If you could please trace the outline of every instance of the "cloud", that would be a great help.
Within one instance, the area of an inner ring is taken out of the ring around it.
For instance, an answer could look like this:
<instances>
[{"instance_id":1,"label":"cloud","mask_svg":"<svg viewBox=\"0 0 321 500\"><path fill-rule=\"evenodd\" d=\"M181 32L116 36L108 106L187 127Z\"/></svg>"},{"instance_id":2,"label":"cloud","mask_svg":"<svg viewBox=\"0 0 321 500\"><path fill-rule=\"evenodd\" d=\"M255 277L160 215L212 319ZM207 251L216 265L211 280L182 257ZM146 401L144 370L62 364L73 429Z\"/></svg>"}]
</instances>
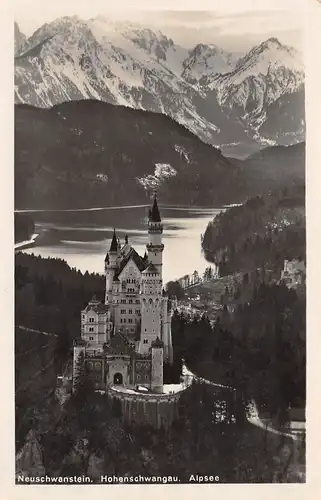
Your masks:
<instances>
[{"instance_id":1,"label":"cloud","mask_svg":"<svg viewBox=\"0 0 321 500\"><path fill-rule=\"evenodd\" d=\"M96 2L81 1L76 5L72 2L62 2L57 0L45 9L25 9L30 1L23 0L24 7L16 11L16 18L22 31L29 35L44 23L65 15L77 15L85 20L101 14L113 20L128 20L134 23L140 23L147 27L159 29L179 43L187 47L191 47L200 42L220 45L230 50L248 50L254 44L259 43L271 36L279 37L281 42L300 48L301 17L294 9L290 11L264 10L236 11L198 10L192 11L184 10L180 11L170 10L110 10L102 5L99 11ZM36 5L38 0L34 0Z\"/></svg>"}]
</instances>

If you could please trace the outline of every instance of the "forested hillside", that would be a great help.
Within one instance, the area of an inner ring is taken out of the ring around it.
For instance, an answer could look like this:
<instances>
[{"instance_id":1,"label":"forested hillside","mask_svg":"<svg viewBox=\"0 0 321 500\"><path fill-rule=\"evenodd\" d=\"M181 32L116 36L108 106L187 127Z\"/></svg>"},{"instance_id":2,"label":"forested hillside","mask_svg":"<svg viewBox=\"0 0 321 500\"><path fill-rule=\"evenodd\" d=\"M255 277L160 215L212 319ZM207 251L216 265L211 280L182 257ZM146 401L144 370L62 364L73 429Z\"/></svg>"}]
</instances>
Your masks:
<instances>
[{"instance_id":1,"label":"forested hillside","mask_svg":"<svg viewBox=\"0 0 321 500\"><path fill-rule=\"evenodd\" d=\"M264 266L268 269L279 270L283 267L284 259L305 259L305 191L304 186L299 184L290 188L272 192L268 194L248 199L243 205L230 208L216 217L207 227L203 238L202 245L206 256L209 261L216 262L219 266L221 276L240 271L246 271Z\"/></svg>"},{"instance_id":2,"label":"forested hillside","mask_svg":"<svg viewBox=\"0 0 321 500\"><path fill-rule=\"evenodd\" d=\"M178 358L183 357L190 368L200 376L235 388L241 393L245 403L254 398L260 409L268 412L276 418L287 419L287 411L290 406L305 408L305 388L306 381L305 366L305 330L305 299L286 287L273 284L268 285L263 282L258 284L248 296L248 302L239 304L234 312L229 311L225 304L217 318L213 329L205 318L189 318L182 315L174 314L172 323L174 352ZM245 279L240 289L241 294L246 293L249 283Z\"/></svg>"},{"instance_id":3,"label":"forested hillside","mask_svg":"<svg viewBox=\"0 0 321 500\"><path fill-rule=\"evenodd\" d=\"M41 109L19 104L15 109L15 208L57 209L94 207L146 203L153 188L158 189L160 199L165 203L206 205L213 201L215 205L242 199L245 185L245 176L240 166L235 166L215 148L203 142L184 127L165 115L113 105L98 101L87 100L63 103L50 109Z\"/></svg>"},{"instance_id":4,"label":"forested hillside","mask_svg":"<svg viewBox=\"0 0 321 500\"><path fill-rule=\"evenodd\" d=\"M56 383L56 357L57 337L54 335L50 336L36 331L31 331L17 326L15 329L15 412L16 448L19 449L32 425L36 415L41 408L49 406L53 400Z\"/></svg>"}]
</instances>

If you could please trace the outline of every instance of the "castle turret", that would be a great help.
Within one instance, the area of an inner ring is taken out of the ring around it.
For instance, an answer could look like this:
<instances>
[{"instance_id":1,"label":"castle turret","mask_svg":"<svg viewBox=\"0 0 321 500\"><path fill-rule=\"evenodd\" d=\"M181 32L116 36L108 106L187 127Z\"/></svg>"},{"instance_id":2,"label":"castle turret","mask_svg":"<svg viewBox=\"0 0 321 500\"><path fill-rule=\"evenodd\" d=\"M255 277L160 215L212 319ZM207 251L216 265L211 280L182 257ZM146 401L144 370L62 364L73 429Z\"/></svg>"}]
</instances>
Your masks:
<instances>
[{"instance_id":1,"label":"castle turret","mask_svg":"<svg viewBox=\"0 0 321 500\"><path fill-rule=\"evenodd\" d=\"M154 199L152 208L149 212L148 231L149 237L149 241L147 245L148 258L148 262L152 263L156 267L162 279L162 254L164 249L164 245L162 243L162 239L163 227L159 210L158 206L156 193L155 192Z\"/></svg>"},{"instance_id":2,"label":"castle turret","mask_svg":"<svg viewBox=\"0 0 321 500\"><path fill-rule=\"evenodd\" d=\"M115 228L114 227L113 235L110 247L110 255L117 256L118 250L118 240L117 240Z\"/></svg>"},{"instance_id":3,"label":"castle turret","mask_svg":"<svg viewBox=\"0 0 321 500\"><path fill-rule=\"evenodd\" d=\"M114 275L117 268L118 250L118 243L115 228L114 229L113 235L109 251L106 256L105 261L105 270L106 282L105 301L105 305L109 302L112 292L112 287Z\"/></svg>"},{"instance_id":4,"label":"castle turret","mask_svg":"<svg viewBox=\"0 0 321 500\"><path fill-rule=\"evenodd\" d=\"M163 349L164 345L162 341L158 337L151 344L152 359L151 378L151 389L157 392L163 392Z\"/></svg>"}]
</instances>

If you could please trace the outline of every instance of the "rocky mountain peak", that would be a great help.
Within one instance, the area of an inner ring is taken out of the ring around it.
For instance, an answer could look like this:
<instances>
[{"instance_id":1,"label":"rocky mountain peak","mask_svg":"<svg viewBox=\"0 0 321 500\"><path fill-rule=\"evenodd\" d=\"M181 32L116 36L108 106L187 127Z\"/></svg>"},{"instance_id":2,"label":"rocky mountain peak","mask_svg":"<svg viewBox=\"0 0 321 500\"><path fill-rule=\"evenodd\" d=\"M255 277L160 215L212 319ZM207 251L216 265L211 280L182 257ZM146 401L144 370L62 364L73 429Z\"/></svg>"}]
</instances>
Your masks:
<instances>
[{"instance_id":1,"label":"rocky mountain peak","mask_svg":"<svg viewBox=\"0 0 321 500\"><path fill-rule=\"evenodd\" d=\"M14 22L14 51L15 55L19 54L23 48L26 42L26 35L23 34L20 30L19 26L17 22Z\"/></svg>"},{"instance_id":2,"label":"rocky mountain peak","mask_svg":"<svg viewBox=\"0 0 321 500\"><path fill-rule=\"evenodd\" d=\"M267 109L276 102L282 102L282 108L287 116L288 95L292 94L290 115L294 113L293 106L304 86L304 73L299 54L293 49L282 44L274 36L255 46L246 54L232 53L214 44L199 43L189 51L161 32L139 24L115 21L101 16L85 21L76 16L66 16L44 25L27 40L15 61L15 99L17 103L24 103L46 108L70 100L95 99L115 104L167 114L207 142L219 146L254 138L255 142L259 129L272 114ZM295 123L301 138L304 121L301 112L295 112Z\"/></svg>"},{"instance_id":3,"label":"rocky mountain peak","mask_svg":"<svg viewBox=\"0 0 321 500\"><path fill-rule=\"evenodd\" d=\"M280 42L276 37L270 37L270 38L260 44L260 46L262 49L263 50L274 48L279 49L277 48L282 48L283 46Z\"/></svg>"},{"instance_id":4,"label":"rocky mountain peak","mask_svg":"<svg viewBox=\"0 0 321 500\"><path fill-rule=\"evenodd\" d=\"M238 59L238 55L229 52L215 45L210 44L198 43L189 53L189 55L183 63L183 71L182 76L188 81L192 83L200 82L207 83L214 77L228 73L233 70Z\"/></svg>"}]
</instances>

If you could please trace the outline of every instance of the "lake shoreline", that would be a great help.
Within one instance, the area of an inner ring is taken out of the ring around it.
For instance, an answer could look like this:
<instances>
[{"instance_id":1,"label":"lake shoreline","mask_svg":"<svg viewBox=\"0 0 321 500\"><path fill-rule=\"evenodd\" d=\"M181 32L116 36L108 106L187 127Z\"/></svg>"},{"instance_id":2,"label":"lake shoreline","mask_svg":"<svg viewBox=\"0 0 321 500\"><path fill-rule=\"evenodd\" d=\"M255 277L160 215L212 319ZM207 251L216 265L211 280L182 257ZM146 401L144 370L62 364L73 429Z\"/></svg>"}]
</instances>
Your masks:
<instances>
[{"instance_id":1,"label":"lake shoreline","mask_svg":"<svg viewBox=\"0 0 321 500\"><path fill-rule=\"evenodd\" d=\"M117 236L122 242L127 234L131 244L139 254L144 255L148 238L146 223L147 214L144 207L136 206L136 209L123 207L115 211L107 209L103 211L60 212L58 216L49 211L36 213L34 217L36 232L40 234L35 245L22 251L44 257L64 259L73 268L78 268L81 272L98 273L103 272L103 263L110 244L113 228L116 228ZM164 266L164 272L163 279L164 283L177 279L196 270L202 274L208 265L201 248L201 237L210 221L225 208L189 208L180 207L160 208L164 227L163 242L165 246L163 258Z\"/></svg>"},{"instance_id":2,"label":"lake shoreline","mask_svg":"<svg viewBox=\"0 0 321 500\"><path fill-rule=\"evenodd\" d=\"M81 212L91 212L107 210L119 210L124 209L143 208L147 208L151 205L148 203L144 204L111 206L101 207L75 208L62 209L58 209L26 208L14 209L14 213L47 213ZM173 204L169 205L163 205L159 203L160 210L164 209L171 210L202 210L206 211L211 210L215 210L218 208L213 208L213 206L201 205L177 205ZM221 205L221 209L225 209L241 205L243 203L237 203L235 204L231 204Z\"/></svg>"}]
</instances>

